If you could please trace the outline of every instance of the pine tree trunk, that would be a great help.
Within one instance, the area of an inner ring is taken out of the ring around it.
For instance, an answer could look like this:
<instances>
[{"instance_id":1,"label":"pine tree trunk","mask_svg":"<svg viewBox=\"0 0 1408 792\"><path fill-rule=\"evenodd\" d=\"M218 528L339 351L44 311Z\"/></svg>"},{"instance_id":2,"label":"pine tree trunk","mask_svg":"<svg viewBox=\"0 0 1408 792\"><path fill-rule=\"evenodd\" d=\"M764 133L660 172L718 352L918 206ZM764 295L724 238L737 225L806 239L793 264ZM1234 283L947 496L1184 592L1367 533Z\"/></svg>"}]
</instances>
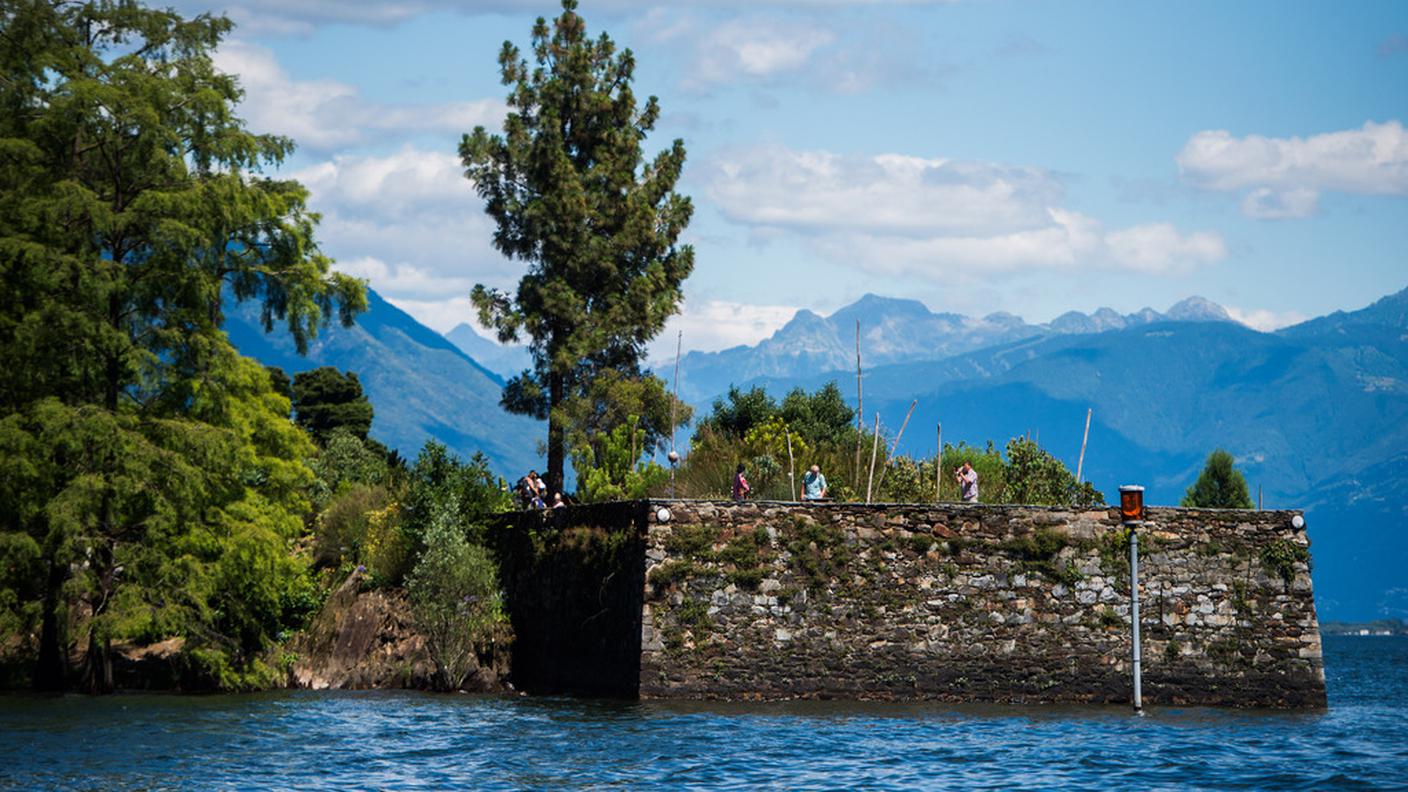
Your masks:
<instances>
[{"instance_id":1,"label":"pine tree trunk","mask_svg":"<svg viewBox=\"0 0 1408 792\"><path fill-rule=\"evenodd\" d=\"M549 376L548 456L547 467L547 481L549 488L549 498L564 489L565 450L564 431L558 409L564 398L564 378L561 373L553 372Z\"/></svg>"}]
</instances>

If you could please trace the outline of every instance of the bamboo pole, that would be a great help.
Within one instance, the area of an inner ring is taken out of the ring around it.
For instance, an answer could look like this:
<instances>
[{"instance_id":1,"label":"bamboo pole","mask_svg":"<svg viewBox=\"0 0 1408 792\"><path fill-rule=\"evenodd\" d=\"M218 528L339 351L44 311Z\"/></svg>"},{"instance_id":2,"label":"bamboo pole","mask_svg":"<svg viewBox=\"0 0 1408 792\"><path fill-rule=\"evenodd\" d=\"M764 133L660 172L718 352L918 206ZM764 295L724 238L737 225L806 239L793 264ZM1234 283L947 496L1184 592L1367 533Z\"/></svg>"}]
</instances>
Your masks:
<instances>
[{"instance_id":1,"label":"bamboo pole","mask_svg":"<svg viewBox=\"0 0 1408 792\"><path fill-rule=\"evenodd\" d=\"M1082 481L1083 461L1086 450L1091 419L1093 408L1088 408L1083 437L1078 462L1078 466L1076 474L1076 482L1078 486Z\"/></svg>"},{"instance_id":2,"label":"bamboo pole","mask_svg":"<svg viewBox=\"0 0 1408 792\"><path fill-rule=\"evenodd\" d=\"M866 503L870 504L872 495L872 485L874 477L874 470L876 458L878 452L879 432L880 417L877 411L875 422L874 438L867 487Z\"/></svg>"},{"instance_id":3,"label":"bamboo pole","mask_svg":"<svg viewBox=\"0 0 1408 792\"><path fill-rule=\"evenodd\" d=\"M857 433L853 487L858 490L859 480L859 467L861 460L861 453L864 424L863 417L863 394L861 360L861 353L860 322L857 318L856 325L857 388L858 405L857 410Z\"/></svg>"},{"instance_id":4,"label":"bamboo pole","mask_svg":"<svg viewBox=\"0 0 1408 792\"><path fill-rule=\"evenodd\" d=\"M877 485L882 482L889 463L893 458L906 427L917 405L917 399L912 402L909 409L886 458L885 465L881 470L880 480Z\"/></svg>"},{"instance_id":5,"label":"bamboo pole","mask_svg":"<svg viewBox=\"0 0 1408 792\"><path fill-rule=\"evenodd\" d=\"M936 502L942 502L941 493L943 470L942 460L943 456L942 429L942 425L940 421L937 426L936 475L935 473L936 493L935 498Z\"/></svg>"},{"instance_id":6,"label":"bamboo pole","mask_svg":"<svg viewBox=\"0 0 1408 792\"><path fill-rule=\"evenodd\" d=\"M671 404L670 486L670 492L671 498L676 497L676 470L678 457L676 451L676 413L678 401L679 367L682 350L682 328L677 334L677 353L674 366L674 392Z\"/></svg>"},{"instance_id":7,"label":"bamboo pole","mask_svg":"<svg viewBox=\"0 0 1408 792\"><path fill-rule=\"evenodd\" d=\"M794 503L797 499L795 476L795 468L793 456L792 445L790 439L790 430L785 432L789 459L789 481L791 489L791 498Z\"/></svg>"}]
</instances>

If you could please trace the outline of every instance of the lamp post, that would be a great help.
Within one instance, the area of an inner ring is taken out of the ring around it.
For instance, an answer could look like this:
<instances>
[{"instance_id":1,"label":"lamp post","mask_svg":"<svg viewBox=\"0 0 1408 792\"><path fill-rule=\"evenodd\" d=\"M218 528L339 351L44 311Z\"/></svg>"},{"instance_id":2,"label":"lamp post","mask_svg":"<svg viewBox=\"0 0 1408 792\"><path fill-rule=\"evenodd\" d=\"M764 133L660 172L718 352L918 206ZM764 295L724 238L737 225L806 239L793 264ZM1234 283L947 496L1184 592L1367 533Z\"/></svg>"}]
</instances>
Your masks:
<instances>
[{"instance_id":1,"label":"lamp post","mask_svg":"<svg viewBox=\"0 0 1408 792\"><path fill-rule=\"evenodd\" d=\"M1131 608L1132 633L1133 685L1133 708L1136 713L1142 714L1142 693L1141 689L1142 677L1139 605L1138 550L1137 528L1144 523L1144 487L1136 485L1119 486L1121 521L1129 531L1130 547Z\"/></svg>"}]
</instances>

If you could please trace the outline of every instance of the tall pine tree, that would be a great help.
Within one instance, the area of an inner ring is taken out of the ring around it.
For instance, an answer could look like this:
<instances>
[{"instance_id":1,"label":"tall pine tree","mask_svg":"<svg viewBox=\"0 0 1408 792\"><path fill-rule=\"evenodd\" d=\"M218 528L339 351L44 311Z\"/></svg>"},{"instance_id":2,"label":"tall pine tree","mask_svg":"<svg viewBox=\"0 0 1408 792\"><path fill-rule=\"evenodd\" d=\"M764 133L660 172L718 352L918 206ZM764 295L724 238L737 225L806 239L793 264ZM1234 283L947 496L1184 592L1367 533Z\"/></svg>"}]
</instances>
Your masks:
<instances>
[{"instance_id":1,"label":"tall pine tree","mask_svg":"<svg viewBox=\"0 0 1408 792\"><path fill-rule=\"evenodd\" d=\"M548 420L548 482L554 490L562 488L570 404L583 397L596 372L609 371L638 378L646 344L678 309L682 283L693 268L693 248L676 242L693 214L690 200L674 191L686 157L681 139L647 162L641 147L660 115L655 96L639 107L631 87L636 60L628 49L618 52L608 35L589 39L575 0L563 0L563 13L550 23L539 17L531 33L534 67L507 41L499 57L502 81L510 90L503 134L491 134L479 126L459 146L463 164L497 226L493 244L504 254L529 264L513 295L478 284L471 295L481 318L506 343L528 335L534 366L507 382L502 401L507 410Z\"/></svg>"}]
</instances>

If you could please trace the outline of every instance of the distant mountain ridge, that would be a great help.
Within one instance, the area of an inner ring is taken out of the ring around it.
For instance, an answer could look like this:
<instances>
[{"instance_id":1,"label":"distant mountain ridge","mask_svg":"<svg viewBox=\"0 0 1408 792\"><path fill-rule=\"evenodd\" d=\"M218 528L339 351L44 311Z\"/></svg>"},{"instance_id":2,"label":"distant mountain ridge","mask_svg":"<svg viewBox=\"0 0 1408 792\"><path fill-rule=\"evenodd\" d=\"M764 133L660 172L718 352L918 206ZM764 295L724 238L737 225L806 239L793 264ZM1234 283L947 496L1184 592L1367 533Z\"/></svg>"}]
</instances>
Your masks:
<instances>
[{"instance_id":1,"label":"distant mountain ridge","mask_svg":"<svg viewBox=\"0 0 1408 792\"><path fill-rule=\"evenodd\" d=\"M739 346L717 352L689 352L681 360L681 396L690 401L708 400L734 384L760 377L781 378L802 377L821 372L854 371L856 360L856 324L860 325L863 366L869 368L894 364L940 360L980 349L1034 337L1105 332L1166 321L1233 322L1225 308L1196 295L1176 303L1164 314L1148 308L1132 314L1120 314L1106 307L1088 315L1073 310L1046 324L1033 325L1010 313L996 312L977 319L954 313L934 313L918 300L890 298L867 294L825 318L805 308L771 336L752 346Z\"/></svg>"},{"instance_id":2,"label":"distant mountain ridge","mask_svg":"<svg viewBox=\"0 0 1408 792\"><path fill-rule=\"evenodd\" d=\"M461 323L445 334L445 338L478 363L493 372L502 380L506 381L531 366L531 357L526 345L502 345L482 336L469 323Z\"/></svg>"}]
</instances>

